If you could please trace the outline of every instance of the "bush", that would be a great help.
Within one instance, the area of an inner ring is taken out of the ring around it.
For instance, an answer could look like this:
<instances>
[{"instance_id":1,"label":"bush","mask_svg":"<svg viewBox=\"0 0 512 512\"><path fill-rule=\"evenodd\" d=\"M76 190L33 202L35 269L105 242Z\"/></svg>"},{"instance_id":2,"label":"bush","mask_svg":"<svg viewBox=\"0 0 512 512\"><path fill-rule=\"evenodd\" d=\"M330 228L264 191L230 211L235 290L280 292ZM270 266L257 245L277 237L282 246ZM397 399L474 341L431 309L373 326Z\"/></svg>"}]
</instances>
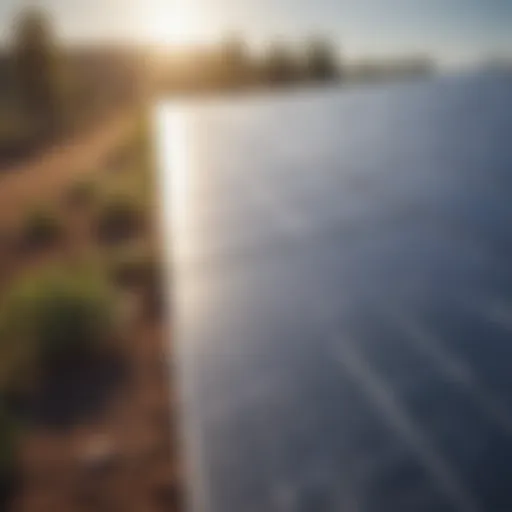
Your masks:
<instances>
[{"instance_id":1,"label":"bush","mask_svg":"<svg viewBox=\"0 0 512 512\"><path fill-rule=\"evenodd\" d=\"M29 211L26 215L21 228L21 243L24 248L37 248L50 246L58 241L62 237L64 229L62 221L55 212L42 208L36 208Z\"/></svg>"},{"instance_id":2,"label":"bush","mask_svg":"<svg viewBox=\"0 0 512 512\"><path fill-rule=\"evenodd\" d=\"M109 274L115 284L124 287L138 287L147 285L157 279L160 274L160 267L159 262L155 254L140 247L129 247L114 254L111 258L108 264L108 268Z\"/></svg>"},{"instance_id":3,"label":"bush","mask_svg":"<svg viewBox=\"0 0 512 512\"><path fill-rule=\"evenodd\" d=\"M50 365L75 358L94 354L105 346L113 332L114 304L111 292L100 275L88 269L78 269L66 270L53 269L44 271L39 275L25 279L15 284L6 298L0 316L0 357L2 368L3 385L9 387L18 387L39 376Z\"/></svg>"},{"instance_id":4,"label":"bush","mask_svg":"<svg viewBox=\"0 0 512 512\"><path fill-rule=\"evenodd\" d=\"M135 290L141 294L142 304L145 313L152 315L161 313L164 308L164 302L165 282L163 269L157 253L139 246L140 247L130 247L121 251L113 255L108 263L108 271L112 280L116 285L126 289Z\"/></svg>"},{"instance_id":5,"label":"bush","mask_svg":"<svg viewBox=\"0 0 512 512\"><path fill-rule=\"evenodd\" d=\"M72 206L88 206L93 202L97 194L97 184L92 180L83 178L77 180L71 184L69 188L66 192L66 196L65 197L66 203Z\"/></svg>"},{"instance_id":6,"label":"bush","mask_svg":"<svg viewBox=\"0 0 512 512\"><path fill-rule=\"evenodd\" d=\"M109 243L115 243L134 237L142 228L145 221L143 211L139 203L132 197L128 195L118 194L107 198L100 207L96 219L96 231L101 241Z\"/></svg>"}]
</instances>

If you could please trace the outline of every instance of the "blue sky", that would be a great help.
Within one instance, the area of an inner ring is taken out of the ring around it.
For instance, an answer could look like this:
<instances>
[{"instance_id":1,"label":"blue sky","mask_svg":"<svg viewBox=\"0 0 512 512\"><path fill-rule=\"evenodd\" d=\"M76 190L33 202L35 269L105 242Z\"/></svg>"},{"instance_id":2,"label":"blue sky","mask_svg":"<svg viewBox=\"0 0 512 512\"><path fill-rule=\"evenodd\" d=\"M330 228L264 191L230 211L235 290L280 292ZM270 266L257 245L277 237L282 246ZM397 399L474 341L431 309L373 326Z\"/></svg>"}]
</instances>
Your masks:
<instances>
[{"instance_id":1,"label":"blue sky","mask_svg":"<svg viewBox=\"0 0 512 512\"><path fill-rule=\"evenodd\" d=\"M59 30L64 36L79 39L128 39L132 38L162 41L199 39L203 40L215 39L224 32L236 32L246 35L251 41L260 42L276 37L283 37L293 40L312 33L324 32L338 42L347 56L377 55L427 51L447 62L467 61L489 53L512 53L512 0L41 0L37 1L0 0L0 26L7 35L12 16L23 6L30 3L45 7L54 14Z\"/></svg>"}]
</instances>

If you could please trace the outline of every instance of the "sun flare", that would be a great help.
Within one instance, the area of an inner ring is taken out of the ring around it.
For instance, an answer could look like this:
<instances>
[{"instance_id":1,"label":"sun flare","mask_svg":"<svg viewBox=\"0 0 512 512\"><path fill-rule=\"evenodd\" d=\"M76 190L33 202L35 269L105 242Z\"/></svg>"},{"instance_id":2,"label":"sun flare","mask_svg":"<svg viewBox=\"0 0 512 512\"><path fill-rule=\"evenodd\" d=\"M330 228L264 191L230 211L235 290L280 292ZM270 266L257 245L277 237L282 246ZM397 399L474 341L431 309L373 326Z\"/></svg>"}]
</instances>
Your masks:
<instances>
[{"instance_id":1,"label":"sun flare","mask_svg":"<svg viewBox=\"0 0 512 512\"><path fill-rule=\"evenodd\" d=\"M159 42L166 45L187 45L196 42L197 38L195 23L197 21L191 7L187 5L186 0L174 0L171 5L155 10L153 18L152 27L153 37Z\"/></svg>"}]
</instances>

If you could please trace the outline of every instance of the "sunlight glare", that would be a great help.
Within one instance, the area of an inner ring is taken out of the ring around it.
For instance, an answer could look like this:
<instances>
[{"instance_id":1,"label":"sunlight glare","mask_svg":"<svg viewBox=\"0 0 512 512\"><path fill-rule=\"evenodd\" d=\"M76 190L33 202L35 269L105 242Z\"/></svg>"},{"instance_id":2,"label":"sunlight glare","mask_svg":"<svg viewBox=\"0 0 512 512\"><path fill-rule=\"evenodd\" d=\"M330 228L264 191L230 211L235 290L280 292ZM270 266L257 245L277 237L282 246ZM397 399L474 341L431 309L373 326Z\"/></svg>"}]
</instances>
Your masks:
<instances>
[{"instance_id":1,"label":"sunlight glare","mask_svg":"<svg viewBox=\"0 0 512 512\"><path fill-rule=\"evenodd\" d=\"M193 8L187 0L174 0L171 2L161 2L157 9L155 7L151 30L155 40L165 45L186 45L194 43L197 39L195 28L196 19L194 15Z\"/></svg>"},{"instance_id":2,"label":"sunlight glare","mask_svg":"<svg viewBox=\"0 0 512 512\"><path fill-rule=\"evenodd\" d=\"M191 168L192 163L190 149L190 130L188 113L176 105L159 108L157 118L158 136L157 149L159 157L159 166L161 170L161 188L163 223L167 233L172 233L173 239L173 249L176 257L187 254L193 241L190 235L191 212L190 197L191 192L190 188Z\"/></svg>"}]
</instances>

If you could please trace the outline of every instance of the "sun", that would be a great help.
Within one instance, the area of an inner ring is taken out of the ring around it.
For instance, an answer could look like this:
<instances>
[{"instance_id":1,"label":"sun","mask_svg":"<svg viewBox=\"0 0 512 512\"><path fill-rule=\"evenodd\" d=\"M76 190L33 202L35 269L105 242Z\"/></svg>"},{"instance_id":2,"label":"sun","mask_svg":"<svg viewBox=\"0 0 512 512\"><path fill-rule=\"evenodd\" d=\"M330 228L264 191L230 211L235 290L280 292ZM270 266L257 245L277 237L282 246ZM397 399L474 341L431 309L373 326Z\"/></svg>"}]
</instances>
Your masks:
<instances>
[{"instance_id":1,"label":"sun","mask_svg":"<svg viewBox=\"0 0 512 512\"><path fill-rule=\"evenodd\" d=\"M187 0L174 0L169 4L156 9L152 17L151 27L152 37L155 41L165 45L188 45L197 42L197 33L195 25L196 20L193 11L187 4Z\"/></svg>"}]
</instances>

